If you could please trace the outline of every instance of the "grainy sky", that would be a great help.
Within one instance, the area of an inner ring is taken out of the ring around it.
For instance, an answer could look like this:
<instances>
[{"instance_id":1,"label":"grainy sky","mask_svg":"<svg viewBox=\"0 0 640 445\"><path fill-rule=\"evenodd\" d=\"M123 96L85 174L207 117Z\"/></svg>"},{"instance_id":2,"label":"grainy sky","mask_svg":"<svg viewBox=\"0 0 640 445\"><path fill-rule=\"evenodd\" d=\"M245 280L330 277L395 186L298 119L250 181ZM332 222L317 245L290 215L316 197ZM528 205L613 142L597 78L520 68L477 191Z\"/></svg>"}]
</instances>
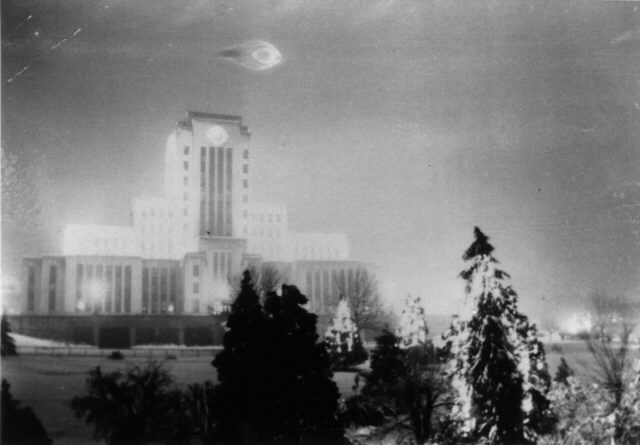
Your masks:
<instances>
[{"instance_id":1,"label":"grainy sky","mask_svg":"<svg viewBox=\"0 0 640 445\"><path fill-rule=\"evenodd\" d=\"M2 2L2 149L16 154L35 187L43 222L42 230L3 229L3 275L16 273L21 255L59 252L62 225L68 221L127 225L131 197L161 192L164 143L174 124L188 109L242 115L253 134L253 197L288 204L291 228L303 231L340 231L350 236L352 257L376 263L382 292L392 301L410 293L423 295L433 313L452 313L463 298L457 274L463 267L461 256L477 224L488 234L527 311L536 317L556 312L559 306L579 305L580 298L597 289L620 293L640 289L640 254L637 219L616 217L622 190L629 205L639 204L632 186L640 180L640 12L637 3L611 2L316 1L275 0L233 1L20 0ZM255 72L216 56L219 51L250 39L268 40L280 50L284 62L269 71Z\"/></svg>"}]
</instances>

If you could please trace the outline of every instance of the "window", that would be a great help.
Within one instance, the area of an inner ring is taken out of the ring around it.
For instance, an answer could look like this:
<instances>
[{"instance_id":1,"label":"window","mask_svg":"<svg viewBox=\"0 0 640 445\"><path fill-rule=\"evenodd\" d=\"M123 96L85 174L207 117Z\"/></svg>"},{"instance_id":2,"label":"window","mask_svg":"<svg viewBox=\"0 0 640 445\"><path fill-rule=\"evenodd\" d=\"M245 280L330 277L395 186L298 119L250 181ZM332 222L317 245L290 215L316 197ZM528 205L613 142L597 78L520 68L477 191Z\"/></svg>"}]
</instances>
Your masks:
<instances>
[{"instance_id":1,"label":"window","mask_svg":"<svg viewBox=\"0 0 640 445\"><path fill-rule=\"evenodd\" d=\"M246 219L248 218L248 212L249 211L245 210L243 212L243 218Z\"/></svg>"},{"instance_id":2,"label":"window","mask_svg":"<svg viewBox=\"0 0 640 445\"><path fill-rule=\"evenodd\" d=\"M183 211L185 217L186 216L188 215L188 209L185 207Z\"/></svg>"},{"instance_id":3,"label":"window","mask_svg":"<svg viewBox=\"0 0 640 445\"><path fill-rule=\"evenodd\" d=\"M49 311L54 312L56 308L56 296L57 274L57 267L54 265L50 265L49 270Z\"/></svg>"},{"instance_id":4,"label":"window","mask_svg":"<svg viewBox=\"0 0 640 445\"><path fill-rule=\"evenodd\" d=\"M243 173L248 174L248 164L243 164Z\"/></svg>"},{"instance_id":5,"label":"window","mask_svg":"<svg viewBox=\"0 0 640 445\"><path fill-rule=\"evenodd\" d=\"M192 303L192 312L195 313L199 313L199 300L193 300Z\"/></svg>"},{"instance_id":6,"label":"window","mask_svg":"<svg viewBox=\"0 0 640 445\"><path fill-rule=\"evenodd\" d=\"M281 216L281 214L277 214L276 218L278 223L282 222L281 221L282 214Z\"/></svg>"},{"instance_id":7,"label":"window","mask_svg":"<svg viewBox=\"0 0 640 445\"><path fill-rule=\"evenodd\" d=\"M193 267L193 276L199 276L200 274L200 266L198 264L194 264Z\"/></svg>"},{"instance_id":8,"label":"window","mask_svg":"<svg viewBox=\"0 0 640 445\"><path fill-rule=\"evenodd\" d=\"M184 192L184 196L183 197L185 201L188 200L188 193L186 192Z\"/></svg>"},{"instance_id":9,"label":"window","mask_svg":"<svg viewBox=\"0 0 640 445\"><path fill-rule=\"evenodd\" d=\"M248 233L248 229L246 225L244 226L243 227L243 232L246 236Z\"/></svg>"},{"instance_id":10,"label":"window","mask_svg":"<svg viewBox=\"0 0 640 445\"><path fill-rule=\"evenodd\" d=\"M188 161L184 161L183 164L183 166L184 170L188 170L189 165Z\"/></svg>"},{"instance_id":11,"label":"window","mask_svg":"<svg viewBox=\"0 0 640 445\"><path fill-rule=\"evenodd\" d=\"M243 188L246 188L244 189L248 188L248 181L249 180L245 179L243 181Z\"/></svg>"},{"instance_id":12,"label":"window","mask_svg":"<svg viewBox=\"0 0 640 445\"><path fill-rule=\"evenodd\" d=\"M248 195L244 195L243 197L243 201L244 203L248 203Z\"/></svg>"},{"instance_id":13,"label":"window","mask_svg":"<svg viewBox=\"0 0 640 445\"><path fill-rule=\"evenodd\" d=\"M273 218L272 219L272 214L268 214L268 222L271 223Z\"/></svg>"},{"instance_id":14,"label":"window","mask_svg":"<svg viewBox=\"0 0 640 445\"><path fill-rule=\"evenodd\" d=\"M249 155L249 153L247 149L243 150L243 157L244 159L248 159Z\"/></svg>"},{"instance_id":15,"label":"window","mask_svg":"<svg viewBox=\"0 0 640 445\"><path fill-rule=\"evenodd\" d=\"M188 155L189 154L189 150L190 148L187 144L184 148L184 155Z\"/></svg>"},{"instance_id":16,"label":"window","mask_svg":"<svg viewBox=\"0 0 640 445\"><path fill-rule=\"evenodd\" d=\"M193 292L194 294L198 294L199 292L199 283L195 282L197 283L193 283Z\"/></svg>"},{"instance_id":17,"label":"window","mask_svg":"<svg viewBox=\"0 0 640 445\"><path fill-rule=\"evenodd\" d=\"M183 179L183 184L184 186L188 186L188 178L186 175Z\"/></svg>"}]
</instances>

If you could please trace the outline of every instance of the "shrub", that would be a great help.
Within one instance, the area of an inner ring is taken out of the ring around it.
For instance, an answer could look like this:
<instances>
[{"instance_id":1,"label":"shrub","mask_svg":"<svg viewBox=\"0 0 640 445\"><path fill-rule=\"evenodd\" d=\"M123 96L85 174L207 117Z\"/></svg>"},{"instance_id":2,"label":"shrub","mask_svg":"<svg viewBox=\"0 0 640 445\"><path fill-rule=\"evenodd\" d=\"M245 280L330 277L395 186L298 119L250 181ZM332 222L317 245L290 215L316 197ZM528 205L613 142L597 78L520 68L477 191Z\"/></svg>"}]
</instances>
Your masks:
<instances>
[{"instance_id":1,"label":"shrub","mask_svg":"<svg viewBox=\"0 0 640 445\"><path fill-rule=\"evenodd\" d=\"M117 351L112 351L107 357L108 359L117 360L121 360L124 358L123 354L119 351L115 350Z\"/></svg>"},{"instance_id":2,"label":"shrub","mask_svg":"<svg viewBox=\"0 0 640 445\"><path fill-rule=\"evenodd\" d=\"M118 371L104 374L99 366L91 371L87 380L87 395L74 397L70 404L77 418L85 418L86 422L94 425L94 439L105 440L110 444L166 442L188 438L188 423L182 407L181 394L174 388L172 378L160 364L151 362L143 367L133 367L125 373Z\"/></svg>"}]
</instances>

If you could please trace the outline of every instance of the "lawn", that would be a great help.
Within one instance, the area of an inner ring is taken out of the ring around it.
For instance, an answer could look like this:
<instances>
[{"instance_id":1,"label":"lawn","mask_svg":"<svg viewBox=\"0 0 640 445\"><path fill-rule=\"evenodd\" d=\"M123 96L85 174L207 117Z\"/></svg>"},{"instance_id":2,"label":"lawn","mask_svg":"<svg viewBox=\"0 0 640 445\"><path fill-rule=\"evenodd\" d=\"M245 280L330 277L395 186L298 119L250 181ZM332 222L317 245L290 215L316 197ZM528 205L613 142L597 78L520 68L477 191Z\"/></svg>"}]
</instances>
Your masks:
<instances>
[{"instance_id":1,"label":"lawn","mask_svg":"<svg viewBox=\"0 0 640 445\"><path fill-rule=\"evenodd\" d=\"M76 418L70 408L70 400L76 395L82 394L85 390L85 383L89 370L100 365L104 371L124 370L128 366L146 364L147 358L126 358L120 362L100 357L54 357L46 355L21 355L23 356L2 358L2 378L7 379L11 386L11 393L24 405L30 406L41 420L56 444L82 444L91 442L92 428ZM167 360L163 362L181 388L191 383L208 381L216 382L216 370L211 364L212 356L182 357L175 360ZM342 394L350 394L353 383L353 373L336 373L335 378Z\"/></svg>"},{"instance_id":2,"label":"lawn","mask_svg":"<svg viewBox=\"0 0 640 445\"><path fill-rule=\"evenodd\" d=\"M9 381L13 395L25 405L31 406L41 420L56 444L77 444L91 442L92 428L75 418L70 408L70 400L76 395L82 394L85 389L85 383L89 370L99 365L106 371L124 369L128 366L144 364L147 359L139 357L128 357L120 361L109 360L105 357L78 357L39 355L24 355L2 359L2 377ZM164 364L174 377L177 384L184 388L187 384L209 380L216 382L216 371L211 365L212 356L180 357L174 360L165 360ZM586 375L591 361L589 353L582 341L546 347L550 373L554 374L562 355L579 374ZM335 379L343 396L348 396L352 391L354 373L336 373Z\"/></svg>"}]
</instances>

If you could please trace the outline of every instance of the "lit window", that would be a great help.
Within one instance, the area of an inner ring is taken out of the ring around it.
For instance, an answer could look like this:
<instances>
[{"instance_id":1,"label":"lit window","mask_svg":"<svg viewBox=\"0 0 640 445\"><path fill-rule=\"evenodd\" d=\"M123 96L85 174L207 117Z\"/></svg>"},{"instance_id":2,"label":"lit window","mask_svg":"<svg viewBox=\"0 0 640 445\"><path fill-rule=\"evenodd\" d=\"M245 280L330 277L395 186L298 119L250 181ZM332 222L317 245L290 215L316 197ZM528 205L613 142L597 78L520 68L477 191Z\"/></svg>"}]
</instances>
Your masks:
<instances>
[{"instance_id":1,"label":"lit window","mask_svg":"<svg viewBox=\"0 0 640 445\"><path fill-rule=\"evenodd\" d=\"M244 164L243 167L243 173L248 174L248 164ZM185 168L186 170L186 167Z\"/></svg>"},{"instance_id":2,"label":"lit window","mask_svg":"<svg viewBox=\"0 0 640 445\"><path fill-rule=\"evenodd\" d=\"M184 147L184 155L188 155L189 153L189 148L190 148L188 145Z\"/></svg>"},{"instance_id":3,"label":"lit window","mask_svg":"<svg viewBox=\"0 0 640 445\"><path fill-rule=\"evenodd\" d=\"M188 170L189 164L187 161L184 161L183 164L184 170Z\"/></svg>"},{"instance_id":4,"label":"lit window","mask_svg":"<svg viewBox=\"0 0 640 445\"><path fill-rule=\"evenodd\" d=\"M193 292L194 294L198 294L199 292L199 283L195 282L197 283L193 283Z\"/></svg>"},{"instance_id":5,"label":"lit window","mask_svg":"<svg viewBox=\"0 0 640 445\"><path fill-rule=\"evenodd\" d=\"M198 264L194 264L193 267L193 276L199 276L200 274L200 268Z\"/></svg>"}]
</instances>

